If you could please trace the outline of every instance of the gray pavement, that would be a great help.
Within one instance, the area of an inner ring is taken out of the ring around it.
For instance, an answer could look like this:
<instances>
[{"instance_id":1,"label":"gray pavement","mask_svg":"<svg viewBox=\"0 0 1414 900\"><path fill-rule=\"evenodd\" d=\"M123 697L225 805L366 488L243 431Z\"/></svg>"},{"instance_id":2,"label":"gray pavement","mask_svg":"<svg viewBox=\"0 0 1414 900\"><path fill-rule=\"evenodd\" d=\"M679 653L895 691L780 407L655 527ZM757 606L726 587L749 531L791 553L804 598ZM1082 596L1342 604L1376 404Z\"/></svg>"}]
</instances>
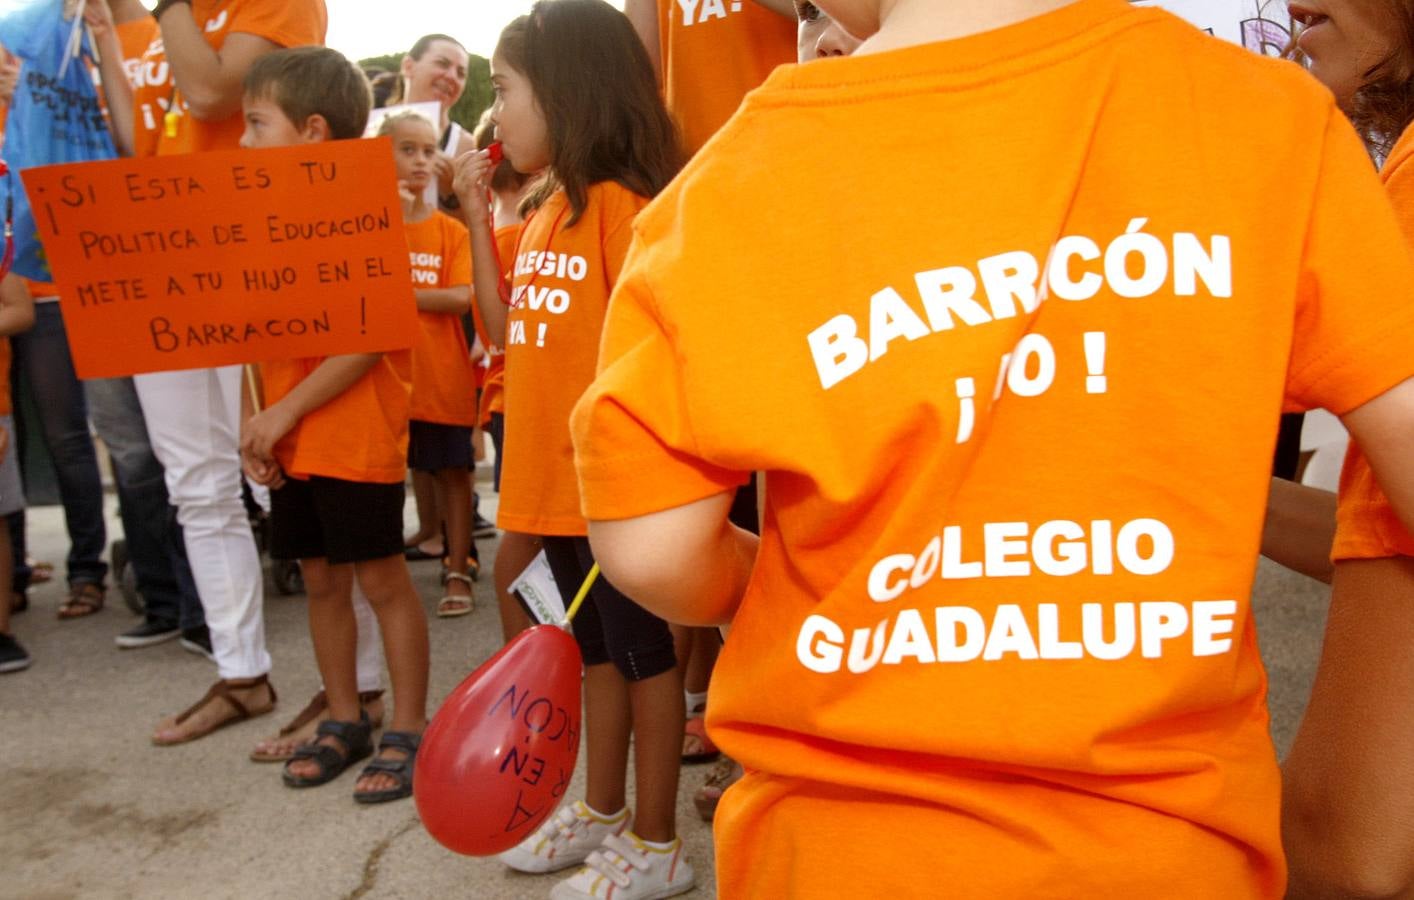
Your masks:
<instances>
[{"instance_id":1,"label":"gray pavement","mask_svg":"<svg viewBox=\"0 0 1414 900\"><path fill-rule=\"evenodd\" d=\"M15 631L36 659L32 669L0 679L0 898L262 898L544 898L559 876L517 876L492 861L460 857L439 847L420 827L411 801L364 809L351 802L352 775L321 788L297 792L282 787L278 766L249 763L247 750L299 710L319 685L300 600L267 594L267 629L281 701L275 713L178 748L155 748L147 738L157 720L194 702L216 677L211 663L185 652L174 642L142 650L117 650L112 637L136 622L115 595L97 616L66 623L54 619L63 589L55 582L31 590L31 610L14 618ZM1328 593L1322 585L1263 562L1254 596L1262 648L1269 669L1273 735L1280 752L1288 747L1310 690ZM432 620L432 696L439 699L498 647L499 630L489 577L477 584L477 610L463 619ZM694 813L690 798L711 767L686 767L680 792L679 824L700 882L691 898L714 897L710 830ZM31 509L29 537L33 556L61 563L68 546L57 507ZM437 596L436 562L413 563L413 574L431 612ZM479 543L488 572L496 544ZM582 793L583 759L571 794ZM122 533L114 517L109 535Z\"/></svg>"}]
</instances>

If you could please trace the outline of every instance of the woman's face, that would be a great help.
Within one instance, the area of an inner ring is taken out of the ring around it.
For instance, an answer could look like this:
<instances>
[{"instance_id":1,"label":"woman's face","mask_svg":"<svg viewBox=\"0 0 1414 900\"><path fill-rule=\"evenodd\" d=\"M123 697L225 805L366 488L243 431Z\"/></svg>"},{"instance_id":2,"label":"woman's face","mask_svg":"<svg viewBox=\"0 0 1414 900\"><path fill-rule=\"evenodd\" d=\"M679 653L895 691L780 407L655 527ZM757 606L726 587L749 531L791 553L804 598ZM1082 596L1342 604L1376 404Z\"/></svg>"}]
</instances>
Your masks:
<instances>
[{"instance_id":1,"label":"woman's face","mask_svg":"<svg viewBox=\"0 0 1414 900\"><path fill-rule=\"evenodd\" d=\"M407 84L404 100L408 102L439 102L445 110L455 104L464 91L468 73L468 54L455 43L443 40L432 41L420 59L404 57L401 70Z\"/></svg>"},{"instance_id":2,"label":"woman's face","mask_svg":"<svg viewBox=\"0 0 1414 900\"><path fill-rule=\"evenodd\" d=\"M549 164L550 152L547 123L535 97L529 79L522 73L509 65L498 51L491 57L490 68L494 97L490 118L496 125L496 137L501 142L504 156L519 173L534 174Z\"/></svg>"},{"instance_id":3,"label":"woman's face","mask_svg":"<svg viewBox=\"0 0 1414 900\"><path fill-rule=\"evenodd\" d=\"M813 3L806 0L796 0L795 7L798 23L798 62L802 63L833 56L849 56L862 42L846 32L827 14Z\"/></svg>"},{"instance_id":4,"label":"woman's face","mask_svg":"<svg viewBox=\"0 0 1414 900\"><path fill-rule=\"evenodd\" d=\"M1338 103L1345 109L1365 81L1367 72L1382 62L1396 49L1398 41L1397 28L1392 12L1381 8L1386 5L1368 0L1296 0L1288 4L1290 15L1299 28L1297 46L1311 60L1311 72L1334 93Z\"/></svg>"}]
</instances>

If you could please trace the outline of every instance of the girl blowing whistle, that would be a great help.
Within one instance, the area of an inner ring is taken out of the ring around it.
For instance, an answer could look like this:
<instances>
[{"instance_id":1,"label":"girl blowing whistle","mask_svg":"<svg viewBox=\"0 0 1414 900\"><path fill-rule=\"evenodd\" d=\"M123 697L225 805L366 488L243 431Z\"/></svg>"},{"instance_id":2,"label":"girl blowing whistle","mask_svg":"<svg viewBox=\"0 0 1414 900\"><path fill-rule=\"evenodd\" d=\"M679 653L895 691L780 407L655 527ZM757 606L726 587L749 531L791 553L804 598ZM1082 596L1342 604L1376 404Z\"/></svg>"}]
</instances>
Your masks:
<instances>
[{"instance_id":1,"label":"girl blowing whistle","mask_svg":"<svg viewBox=\"0 0 1414 900\"><path fill-rule=\"evenodd\" d=\"M560 589L572 592L593 565L580 506L569 428L570 409L594 376L599 339L611 290L627 253L634 216L677 172L680 156L674 127L661 101L649 59L626 17L600 0L544 0L504 30L490 65L496 98L492 111L505 156L520 173L540 173L523 206L527 219L514 253L509 301L503 300L486 197L493 164L485 150L457 159L455 188L468 211L477 302L492 340L504 334L506 433L499 526L541 537ZM674 814L684 713L682 687L668 626L600 578L573 626L585 661L588 780L585 798L564 808L535 834L501 858L518 871L547 872L584 862L584 868L553 890L554 898L664 898L690 889L695 879L675 832ZM625 778L630 732L635 750L636 804L634 815L625 807Z\"/></svg>"}]
</instances>

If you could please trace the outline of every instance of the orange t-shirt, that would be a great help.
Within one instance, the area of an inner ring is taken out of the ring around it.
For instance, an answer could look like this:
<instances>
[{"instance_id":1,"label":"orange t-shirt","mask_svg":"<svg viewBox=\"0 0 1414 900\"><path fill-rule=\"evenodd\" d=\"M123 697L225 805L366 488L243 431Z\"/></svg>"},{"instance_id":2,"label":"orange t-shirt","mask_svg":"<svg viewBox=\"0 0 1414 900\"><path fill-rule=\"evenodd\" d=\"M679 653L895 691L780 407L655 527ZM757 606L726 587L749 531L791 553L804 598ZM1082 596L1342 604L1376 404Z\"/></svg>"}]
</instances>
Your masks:
<instances>
[{"instance_id":1,"label":"orange t-shirt","mask_svg":"<svg viewBox=\"0 0 1414 900\"><path fill-rule=\"evenodd\" d=\"M244 33L265 39L281 47L323 45L327 26L327 13L324 0L193 0L192 9L196 22L202 25L208 43L218 52L231 34ZM216 149L231 149L237 147L244 125L239 107L228 118L214 122L197 120L188 113L178 85L174 87L180 114L176 120L175 134L168 136L164 117L174 95L172 81L151 85L146 77L136 91L134 101L137 131L144 130L148 116L153 116L159 131L155 151L159 156ZM143 72L152 72L154 77L168 65L160 36L149 45L140 63Z\"/></svg>"},{"instance_id":2,"label":"orange t-shirt","mask_svg":"<svg viewBox=\"0 0 1414 900\"><path fill-rule=\"evenodd\" d=\"M512 304L507 321L504 391L506 414L505 447L512 448L503 461L498 523L503 529L538 535L585 535L588 529L581 513L569 425L570 413L577 399L594 378L600 336L609 299L629 244L632 221L647 200L610 181L591 186L584 214L571 228L564 225L571 212L564 191L556 192L521 227L521 237L513 252L503 257L503 263L512 266Z\"/></svg>"},{"instance_id":3,"label":"orange t-shirt","mask_svg":"<svg viewBox=\"0 0 1414 900\"><path fill-rule=\"evenodd\" d=\"M412 373L411 350L386 352L368 372L337 397L305 416L275 447L275 458L288 476L304 479L314 475L366 483L400 483L406 476L409 410ZM267 407L282 399L321 364L325 358L300 358L259 364Z\"/></svg>"},{"instance_id":4,"label":"orange t-shirt","mask_svg":"<svg viewBox=\"0 0 1414 900\"><path fill-rule=\"evenodd\" d=\"M159 136L162 129L166 103L171 94L170 68L166 60L156 20L148 15L116 26L124 60L124 67L134 90L134 157L155 156Z\"/></svg>"},{"instance_id":5,"label":"orange t-shirt","mask_svg":"<svg viewBox=\"0 0 1414 900\"><path fill-rule=\"evenodd\" d=\"M476 314L476 325L487 355L488 362L482 385L479 420L479 424L486 425L493 414L504 414L504 372L505 352L502 346L504 339L494 340L487 334L481 316ZM501 226L495 232L496 245L504 268L502 276L509 279L512 275L514 250L520 233L520 224Z\"/></svg>"},{"instance_id":6,"label":"orange t-shirt","mask_svg":"<svg viewBox=\"0 0 1414 900\"><path fill-rule=\"evenodd\" d=\"M420 332L412 353L412 388L410 417L416 421L472 427L475 423L474 379L465 332L459 315L418 311ZM414 288L435 289L464 286L469 295L472 276L469 239L466 227L459 221L438 211L424 221L406 225Z\"/></svg>"},{"instance_id":7,"label":"orange t-shirt","mask_svg":"<svg viewBox=\"0 0 1414 900\"><path fill-rule=\"evenodd\" d=\"M1327 93L1298 68L1213 40L1167 13L1114 0L1082 0L1022 23L944 43L779 69L635 223L635 238L605 324L599 375L576 408L573 425L585 515L597 521L641 516L730 490L761 470L768 486L760 553L713 678L709 733L747 771L716 812L719 892L730 897L894 896L1280 898L1286 878L1279 831L1279 779L1249 602L1280 410L1322 406L1342 414L1414 374L1414 303L1414 268L1362 145ZM825 191L864 133L874 147L867 190ZM772 216L740 216L741 197Z\"/></svg>"},{"instance_id":8,"label":"orange t-shirt","mask_svg":"<svg viewBox=\"0 0 1414 900\"><path fill-rule=\"evenodd\" d=\"M1367 460L1356 443L1352 442L1346 455L1340 479L1337 517L1337 529L1332 554L1333 560L1384 558L1398 555L1414 557L1414 539L1401 522L1376 480ZM1391 199L1406 240L1414 247L1414 126L1405 131L1389 155L1381 172L1381 179Z\"/></svg>"},{"instance_id":9,"label":"orange t-shirt","mask_svg":"<svg viewBox=\"0 0 1414 900\"><path fill-rule=\"evenodd\" d=\"M659 36L666 104L680 125L687 154L694 154L735 111L746 93L760 85L777 65L796 62L797 55L795 20L778 14L750 0L706 0L690 3L673 0L658 0Z\"/></svg>"}]
</instances>

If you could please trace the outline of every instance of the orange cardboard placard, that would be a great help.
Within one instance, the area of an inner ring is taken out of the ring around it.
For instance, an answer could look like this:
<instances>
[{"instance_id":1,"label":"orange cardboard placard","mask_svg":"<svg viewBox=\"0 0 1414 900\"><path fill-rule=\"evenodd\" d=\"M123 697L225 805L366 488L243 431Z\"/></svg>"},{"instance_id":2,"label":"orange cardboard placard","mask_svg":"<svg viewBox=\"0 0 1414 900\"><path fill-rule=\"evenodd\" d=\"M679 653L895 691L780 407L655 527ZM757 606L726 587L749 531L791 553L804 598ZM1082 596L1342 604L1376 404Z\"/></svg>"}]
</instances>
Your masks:
<instances>
[{"instance_id":1,"label":"orange cardboard placard","mask_svg":"<svg viewBox=\"0 0 1414 900\"><path fill-rule=\"evenodd\" d=\"M83 379L291 358L404 349L413 345L418 323L391 144L386 140L347 140L288 147L36 167L21 173L57 286L76 371Z\"/></svg>"}]
</instances>

